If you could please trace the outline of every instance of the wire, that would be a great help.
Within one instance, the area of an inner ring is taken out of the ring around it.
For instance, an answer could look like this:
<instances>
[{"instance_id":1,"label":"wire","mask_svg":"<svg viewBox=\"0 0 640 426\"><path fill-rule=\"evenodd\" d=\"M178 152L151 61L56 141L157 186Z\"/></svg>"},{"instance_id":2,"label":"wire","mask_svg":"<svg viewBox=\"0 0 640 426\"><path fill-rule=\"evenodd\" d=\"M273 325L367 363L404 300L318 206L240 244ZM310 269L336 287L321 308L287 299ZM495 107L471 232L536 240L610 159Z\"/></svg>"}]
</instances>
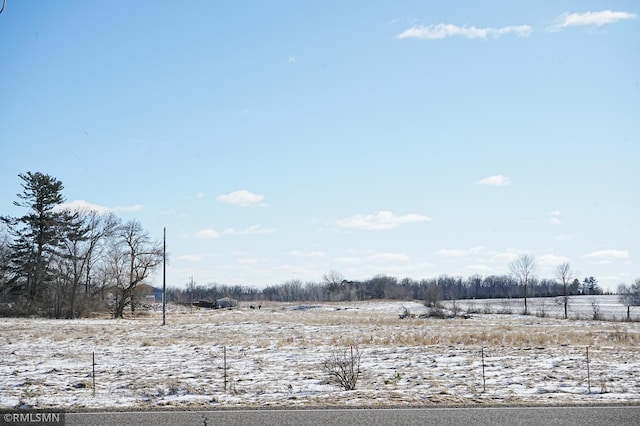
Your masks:
<instances>
[{"instance_id":1,"label":"wire","mask_svg":"<svg viewBox=\"0 0 640 426\"><path fill-rule=\"evenodd\" d=\"M6 4L6 0L3 0L2 8L0 10L0 15L3 12Z\"/></svg>"}]
</instances>

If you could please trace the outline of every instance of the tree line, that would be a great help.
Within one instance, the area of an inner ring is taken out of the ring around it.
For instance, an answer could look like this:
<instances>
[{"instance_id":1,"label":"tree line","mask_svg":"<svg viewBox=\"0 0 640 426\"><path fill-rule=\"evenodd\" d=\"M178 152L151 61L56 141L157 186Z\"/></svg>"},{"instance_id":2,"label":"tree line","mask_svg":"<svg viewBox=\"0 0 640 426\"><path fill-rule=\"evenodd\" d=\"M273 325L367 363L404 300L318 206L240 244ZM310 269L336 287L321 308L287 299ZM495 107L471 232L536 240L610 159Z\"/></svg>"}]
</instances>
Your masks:
<instances>
[{"instance_id":1,"label":"tree line","mask_svg":"<svg viewBox=\"0 0 640 426\"><path fill-rule=\"evenodd\" d=\"M206 284L189 283L183 288L170 287L167 291L168 301L187 304L202 301L211 301L221 297L231 297L240 301L320 302L325 301L362 301L383 299L398 300L423 300L428 304L434 305L443 300L502 298L522 298L524 293L524 286L515 275L473 275L466 278L443 275L435 278L417 280L410 278L401 278L385 275L377 275L369 279L358 281L347 280L336 270L323 275L321 282L306 282L296 279L290 280L278 285L271 285L260 289L248 286L212 283ZM553 279L543 279L529 278L527 284L529 297L540 297L563 296L566 291L562 283ZM589 277L584 282L574 278L567 287L567 295L599 294L603 293L595 278Z\"/></svg>"},{"instance_id":2,"label":"tree line","mask_svg":"<svg viewBox=\"0 0 640 426\"><path fill-rule=\"evenodd\" d=\"M524 298L524 314L528 313L527 308L527 298L536 297L560 297L564 305L564 318L568 318L569 297L583 295L600 295L604 293L594 276L585 277L582 281L574 277L569 263L564 263L557 266L555 279L538 279L533 274L535 267L535 259L529 255L523 255L509 264L510 274L482 276L475 274L465 278L444 275L434 278L415 280L411 278L398 278L386 275L377 275L369 279L358 281L347 280L341 273L334 271L324 274L320 282L303 282L297 279L290 280L278 285L271 285L261 289L251 286L218 284L220 283L198 284L192 280L183 288L171 287L167 289L167 301L187 305L199 304L204 301L210 303L222 297L230 297L240 301L309 302L386 300L422 300L428 306L437 307L440 301L447 300L509 298ZM640 306L640 277L632 285L620 284L617 294L621 303L627 307L627 317L630 318L630 306Z\"/></svg>"},{"instance_id":3,"label":"tree line","mask_svg":"<svg viewBox=\"0 0 640 426\"><path fill-rule=\"evenodd\" d=\"M0 303L0 315L36 315L54 318L74 318L86 315L90 312L111 309L115 317L122 317L126 308L136 309L140 286L146 282L151 272L162 262L163 254L162 245L152 240L137 220L124 221L112 214L101 214L95 211L63 208L62 182L47 174L27 172L19 175L23 189L14 205L26 209L25 214L18 217L0 216Z\"/></svg>"},{"instance_id":4,"label":"tree line","mask_svg":"<svg viewBox=\"0 0 640 426\"><path fill-rule=\"evenodd\" d=\"M142 291L152 272L163 261L163 248L160 242L152 240L137 220L123 221L112 213L104 214L95 211L64 208L63 184L48 174L28 172L20 175L22 189L13 205L27 210L20 217L0 216L0 315L36 315L54 318L77 318L96 311L110 310L115 317L122 317L126 309L134 311L144 295ZM596 278L588 276L581 281L574 276L568 263L558 265L555 280L535 277L535 257L524 254L509 265L510 274L482 276L477 274L465 278L448 276L418 280L381 275L359 281L348 280L336 270L324 274L320 282L303 282L295 279L260 289L249 286L216 284L200 285L190 281L185 288L168 288L166 301L187 304L203 301L213 302L223 296L243 301L362 301L375 299L424 300L426 304L434 306L441 300L504 298L523 298L526 314L528 297L551 297L564 296L566 317L568 297L572 295L592 295L603 294ZM620 301L627 306L640 305L640 279L630 286L623 284L619 287Z\"/></svg>"}]
</instances>

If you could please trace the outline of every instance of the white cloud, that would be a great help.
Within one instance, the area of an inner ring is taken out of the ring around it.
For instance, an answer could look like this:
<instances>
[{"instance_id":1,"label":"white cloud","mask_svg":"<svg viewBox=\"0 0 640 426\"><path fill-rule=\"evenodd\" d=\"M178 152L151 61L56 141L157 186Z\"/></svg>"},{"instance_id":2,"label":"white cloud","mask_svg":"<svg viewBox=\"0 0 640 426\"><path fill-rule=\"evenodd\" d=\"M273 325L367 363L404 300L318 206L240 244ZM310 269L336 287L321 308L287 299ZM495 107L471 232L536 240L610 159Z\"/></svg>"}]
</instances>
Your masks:
<instances>
[{"instance_id":1,"label":"white cloud","mask_svg":"<svg viewBox=\"0 0 640 426\"><path fill-rule=\"evenodd\" d=\"M492 261L509 263L513 261L518 258L519 255L515 250L511 249L507 249L506 251L496 254L490 258Z\"/></svg>"},{"instance_id":2,"label":"white cloud","mask_svg":"<svg viewBox=\"0 0 640 426\"><path fill-rule=\"evenodd\" d=\"M90 203L84 200L74 200L74 201L63 203L55 208L56 211L64 210L81 211L93 211L99 214L108 214L113 210L105 206Z\"/></svg>"},{"instance_id":3,"label":"white cloud","mask_svg":"<svg viewBox=\"0 0 640 426\"><path fill-rule=\"evenodd\" d=\"M459 257L479 254L486 249L482 246L473 247L468 249L442 249L437 252L438 255L449 257Z\"/></svg>"},{"instance_id":4,"label":"white cloud","mask_svg":"<svg viewBox=\"0 0 640 426\"><path fill-rule=\"evenodd\" d=\"M533 28L529 25L509 26L497 28L480 28L472 26L467 26L461 27L451 24L446 24L443 23L434 25L416 25L411 27L395 36L399 39L408 39L439 40L444 38L457 36L472 39L485 39L489 37L497 38L509 34L514 34L519 37L527 37L533 32Z\"/></svg>"},{"instance_id":5,"label":"white cloud","mask_svg":"<svg viewBox=\"0 0 640 426\"><path fill-rule=\"evenodd\" d=\"M610 263L616 260L624 260L629 258L629 254L627 250L622 250L611 249L605 250L595 251L585 255L583 257L595 263Z\"/></svg>"},{"instance_id":6,"label":"white cloud","mask_svg":"<svg viewBox=\"0 0 640 426\"><path fill-rule=\"evenodd\" d=\"M265 234L275 232L273 229L267 229L262 227L262 225L254 225L242 230L237 230L233 228L228 228L221 232L213 229L204 229L197 232L194 236L199 239L215 239L220 238L224 236L235 235L260 234Z\"/></svg>"},{"instance_id":7,"label":"white cloud","mask_svg":"<svg viewBox=\"0 0 640 426\"><path fill-rule=\"evenodd\" d=\"M292 256L299 257L325 257L326 253L322 251L305 252L298 250L293 250L288 253L288 254Z\"/></svg>"},{"instance_id":8,"label":"white cloud","mask_svg":"<svg viewBox=\"0 0 640 426\"><path fill-rule=\"evenodd\" d=\"M189 262L198 262L202 260L203 258L202 256L198 255L183 255L177 257L177 260Z\"/></svg>"},{"instance_id":9,"label":"white cloud","mask_svg":"<svg viewBox=\"0 0 640 426\"><path fill-rule=\"evenodd\" d=\"M483 264L471 264L462 268L462 271L466 273L470 273L474 274L479 273L489 274L493 272L493 268Z\"/></svg>"},{"instance_id":10,"label":"white cloud","mask_svg":"<svg viewBox=\"0 0 640 426\"><path fill-rule=\"evenodd\" d=\"M401 216L397 216L389 211L381 211L370 215L357 215L337 221L338 225L343 228L361 229L368 230L381 230L392 229L404 224L427 221L432 220L429 217L417 214L409 214Z\"/></svg>"},{"instance_id":11,"label":"white cloud","mask_svg":"<svg viewBox=\"0 0 640 426\"><path fill-rule=\"evenodd\" d=\"M410 260L409 256L403 253L393 253L387 252L389 253L379 253L372 255L367 258L369 261L378 262L407 262Z\"/></svg>"},{"instance_id":12,"label":"white cloud","mask_svg":"<svg viewBox=\"0 0 640 426\"><path fill-rule=\"evenodd\" d=\"M263 195L256 194L246 190L239 190L230 193L221 195L216 198L219 201L231 204L242 206L248 206L263 205L262 203L264 199Z\"/></svg>"},{"instance_id":13,"label":"white cloud","mask_svg":"<svg viewBox=\"0 0 640 426\"><path fill-rule=\"evenodd\" d=\"M357 264L361 263L361 259L357 257L340 257L335 259L336 264L337 263L344 264Z\"/></svg>"},{"instance_id":14,"label":"white cloud","mask_svg":"<svg viewBox=\"0 0 640 426\"><path fill-rule=\"evenodd\" d=\"M474 183L484 185L501 186L506 186L510 184L510 179L507 177L503 175L493 175L495 176L490 176L479 180Z\"/></svg>"},{"instance_id":15,"label":"white cloud","mask_svg":"<svg viewBox=\"0 0 640 426\"><path fill-rule=\"evenodd\" d=\"M205 194L205 193L201 191L196 193L196 198L204 198Z\"/></svg>"},{"instance_id":16,"label":"white cloud","mask_svg":"<svg viewBox=\"0 0 640 426\"><path fill-rule=\"evenodd\" d=\"M547 28L547 31L559 31L568 27L583 26L589 26L600 27L604 25L611 24L624 20L633 19L637 18L637 13L619 12L608 10L604 10L606 11L578 13L564 13L557 19L557 23Z\"/></svg>"},{"instance_id":17,"label":"white cloud","mask_svg":"<svg viewBox=\"0 0 640 426\"><path fill-rule=\"evenodd\" d=\"M127 206L108 207L88 202L84 200L74 200L74 201L63 203L56 208L56 210L65 210L65 209L77 211L93 211L99 214L120 213L134 212L143 210L144 206L142 204L138 204Z\"/></svg>"},{"instance_id":18,"label":"white cloud","mask_svg":"<svg viewBox=\"0 0 640 426\"><path fill-rule=\"evenodd\" d=\"M196 238L201 239L216 239L221 237L222 235L221 233L213 229L205 229L198 231L195 235Z\"/></svg>"},{"instance_id":19,"label":"white cloud","mask_svg":"<svg viewBox=\"0 0 640 426\"><path fill-rule=\"evenodd\" d=\"M275 269L283 272L286 276L285 280L289 280L292 277L314 277L321 276L323 272L315 266L305 265L293 265L286 264L282 265L278 265Z\"/></svg>"},{"instance_id":20,"label":"white cloud","mask_svg":"<svg viewBox=\"0 0 640 426\"><path fill-rule=\"evenodd\" d=\"M267 260L263 258L256 258L248 257L246 258L240 258L236 260L236 263L241 264L249 265L253 265L267 262Z\"/></svg>"},{"instance_id":21,"label":"white cloud","mask_svg":"<svg viewBox=\"0 0 640 426\"><path fill-rule=\"evenodd\" d=\"M560 219L561 212L558 210L556 210L549 213L549 216L546 222L552 225L559 225L562 223Z\"/></svg>"},{"instance_id":22,"label":"white cloud","mask_svg":"<svg viewBox=\"0 0 640 426\"><path fill-rule=\"evenodd\" d=\"M560 264L569 262L569 259L567 257L550 254L547 254L536 257L536 262L543 267L548 266L555 266Z\"/></svg>"},{"instance_id":23,"label":"white cloud","mask_svg":"<svg viewBox=\"0 0 640 426\"><path fill-rule=\"evenodd\" d=\"M111 209L115 213L119 213L124 212L122 213L131 212L142 211L144 207L142 204L134 204L136 205L126 206L117 206Z\"/></svg>"}]
</instances>

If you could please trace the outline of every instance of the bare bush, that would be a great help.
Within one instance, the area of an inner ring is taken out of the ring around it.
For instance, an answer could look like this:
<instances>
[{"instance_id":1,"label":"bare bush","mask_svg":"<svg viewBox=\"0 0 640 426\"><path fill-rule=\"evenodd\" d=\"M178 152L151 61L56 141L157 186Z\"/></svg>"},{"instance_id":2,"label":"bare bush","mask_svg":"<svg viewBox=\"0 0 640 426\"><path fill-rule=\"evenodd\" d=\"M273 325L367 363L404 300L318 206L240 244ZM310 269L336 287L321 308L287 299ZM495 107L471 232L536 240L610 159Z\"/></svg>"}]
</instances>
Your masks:
<instances>
[{"instance_id":1,"label":"bare bush","mask_svg":"<svg viewBox=\"0 0 640 426\"><path fill-rule=\"evenodd\" d=\"M329 357L322 362L322 366L324 371L332 377L330 378L345 390L355 390L359 378L361 374L360 366L361 360L361 354L357 346L351 346L342 350L337 350Z\"/></svg>"},{"instance_id":2,"label":"bare bush","mask_svg":"<svg viewBox=\"0 0 640 426\"><path fill-rule=\"evenodd\" d=\"M456 312L443 309L443 308L437 307L428 309L426 313L419 315L419 318L424 319L429 318L446 319L450 319L456 317Z\"/></svg>"},{"instance_id":3,"label":"bare bush","mask_svg":"<svg viewBox=\"0 0 640 426\"><path fill-rule=\"evenodd\" d=\"M399 315L399 319L408 319L415 318L415 315L410 312L405 306L404 309L403 313Z\"/></svg>"},{"instance_id":4,"label":"bare bush","mask_svg":"<svg viewBox=\"0 0 640 426\"><path fill-rule=\"evenodd\" d=\"M536 317L537 316L541 318L546 318L548 315L548 311L547 304L545 299L542 299L540 304L536 313Z\"/></svg>"},{"instance_id":5,"label":"bare bush","mask_svg":"<svg viewBox=\"0 0 640 426\"><path fill-rule=\"evenodd\" d=\"M498 314L502 314L509 315L513 313L513 310L510 304L509 300L503 299L500 303L501 307L500 308L497 312Z\"/></svg>"}]
</instances>

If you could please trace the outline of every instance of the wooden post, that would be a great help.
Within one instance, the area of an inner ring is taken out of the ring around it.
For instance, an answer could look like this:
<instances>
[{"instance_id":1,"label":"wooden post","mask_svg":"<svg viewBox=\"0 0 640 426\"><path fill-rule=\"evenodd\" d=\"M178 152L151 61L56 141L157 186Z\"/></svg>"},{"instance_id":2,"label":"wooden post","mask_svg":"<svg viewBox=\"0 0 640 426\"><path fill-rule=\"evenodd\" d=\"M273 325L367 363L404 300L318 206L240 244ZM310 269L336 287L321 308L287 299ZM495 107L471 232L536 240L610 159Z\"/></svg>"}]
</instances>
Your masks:
<instances>
[{"instance_id":1,"label":"wooden post","mask_svg":"<svg viewBox=\"0 0 640 426\"><path fill-rule=\"evenodd\" d=\"M589 347L587 347L586 350L587 371L588 383L588 392L591 393L590 379L590 375L589 356Z\"/></svg>"},{"instance_id":2,"label":"wooden post","mask_svg":"<svg viewBox=\"0 0 640 426\"><path fill-rule=\"evenodd\" d=\"M92 352L92 371L93 389L92 393L93 397L95 397L96 385L95 363L95 352Z\"/></svg>"},{"instance_id":3,"label":"wooden post","mask_svg":"<svg viewBox=\"0 0 640 426\"><path fill-rule=\"evenodd\" d=\"M226 346L224 346L223 349L224 353L223 351L224 368L223 366L224 372L224 390L226 393L227 387L227 371L226 352Z\"/></svg>"},{"instance_id":4,"label":"wooden post","mask_svg":"<svg viewBox=\"0 0 640 426\"><path fill-rule=\"evenodd\" d=\"M484 348L483 346L481 351L482 353L482 368L483 386L483 392L486 392L486 388L485 369L485 363Z\"/></svg>"}]
</instances>

